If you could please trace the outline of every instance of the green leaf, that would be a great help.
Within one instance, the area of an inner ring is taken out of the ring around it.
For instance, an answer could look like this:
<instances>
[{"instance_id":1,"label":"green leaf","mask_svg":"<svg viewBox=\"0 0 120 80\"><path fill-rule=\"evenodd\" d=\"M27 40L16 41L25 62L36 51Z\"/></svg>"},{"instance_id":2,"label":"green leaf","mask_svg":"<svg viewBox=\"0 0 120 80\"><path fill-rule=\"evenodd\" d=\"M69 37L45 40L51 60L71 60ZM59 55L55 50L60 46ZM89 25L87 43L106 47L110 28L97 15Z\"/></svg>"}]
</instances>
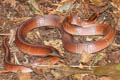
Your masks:
<instances>
[{"instance_id":1,"label":"green leaf","mask_svg":"<svg viewBox=\"0 0 120 80\"><path fill-rule=\"evenodd\" d=\"M118 64L116 69L119 71L120 71L120 64Z\"/></svg>"}]
</instances>

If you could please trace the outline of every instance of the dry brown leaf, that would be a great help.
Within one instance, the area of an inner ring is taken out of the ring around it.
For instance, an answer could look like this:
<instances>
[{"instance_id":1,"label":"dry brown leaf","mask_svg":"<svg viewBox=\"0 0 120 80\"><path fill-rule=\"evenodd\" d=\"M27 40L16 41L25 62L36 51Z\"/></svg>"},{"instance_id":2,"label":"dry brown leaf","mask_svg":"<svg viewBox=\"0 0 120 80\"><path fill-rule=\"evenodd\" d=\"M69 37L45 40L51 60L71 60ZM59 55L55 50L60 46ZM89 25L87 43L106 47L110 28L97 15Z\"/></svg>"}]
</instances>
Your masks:
<instances>
[{"instance_id":1,"label":"dry brown leaf","mask_svg":"<svg viewBox=\"0 0 120 80\"><path fill-rule=\"evenodd\" d=\"M5 73L9 71L6 70L1 70L0 68L0 73Z\"/></svg>"},{"instance_id":2,"label":"dry brown leaf","mask_svg":"<svg viewBox=\"0 0 120 80\"><path fill-rule=\"evenodd\" d=\"M101 54L97 54L94 58L92 65L93 63L93 65L102 60L107 56L105 53L99 53Z\"/></svg>"},{"instance_id":3,"label":"dry brown leaf","mask_svg":"<svg viewBox=\"0 0 120 80\"><path fill-rule=\"evenodd\" d=\"M58 50L59 50L60 53L64 53L62 49L61 50L62 41L60 40L51 40L49 41L44 41L44 44L47 45L52 46Z\"/></svg>"},{"instance_id":4,"label":"dry brown leaf","mask_svg":"<svg viewBox=\"0 0 120 80\"><path fill-rule=\"evenodd\" d=\"M66 2L72 2L76 0L63 0L60 2L64 4Z\"/></svg>"},{"instance_id":5,"label":"dry brown leaf","mask_svg":"<svg viewBox=\"0 0 120 80\"><path fill-rule=\"evenodd\" d=\"M20 80L32 80L31 77L31 73L24 73L18 72L17 75L19 79Z\"/></svg>"},{"instance_id":6,"label":"dry brown leaf","mask_svg":"<svg viewBox=\"0 0 120 80\"><path fill-rule=\"evenodd\" d=\"M39 10L38 3L37 4L36 0L29 0L30 4L32 4L33 7L37 10Z\"/></svg>"},{"instance_id":7,"label":"dry brown leaf","mask_svg":"<svg viewBox=\"0 0 120 80\"><path fill-rule=\"evenodd\" d=\"M119 10L120 12L120 5L119 7L120 3L120 0L112 0L112 3L111 1L112 6L113 6Z\"/></svg>"},{"instance_id":8,"label":"dry brown leaf","mask_svg":"<svg viewBox=\"0 0 120 80\"><path fill-rule=\"evenodd\" d=\"M53 70L51 71L52 75L56 78L54 79L59 79L63 77L63 73L60 71L55 71Z\"/></svg>"},{"instance_id":9,"label":"dry brown leaf","mask_svg":"<svg viewBox=\"0 0 120 80\"><path fill-rule=\"evenodd\" d=\"M39 3L35 0L30 0L27 2L31 5L33 9L36 13L36 14L40 14L40 10L38 4Z\"/></svg>"},{"instance_id":10,"label":"dry brown leaf","mask_svg":"<svg viewBox=\"0 0 120 80\"><path fill-rule=\"evenodd\" d=\"M109 77L102 77L98 80L115 80L113 78Z\"/></svg>"},{"instance_id":11,"label":"dry brown leaf","mask_svg":"<svg viewBox=\"0 0 120 80\"><path fill-rule=\"evenodd\" d=\"M12 6L10 7L15 7L16 6L16 2L18 1L15 0L5 0L1 2L4 4L10 4Z\"/></svg>"},{"instance_id":12,"label":"dry brown leaf","mask_svg":"<svg viewBox=\"0 0 120 80\"><path fill-rule=\"evenodd\" d=\"M84 51L81 55L81 57L80 62L87 63L93 58L93 55L89 54Z\"/></svg>"},{"instance_id":13,"label":"dry brown leaf","mask_svg":"<svg viewBox=\"0 0 120 80\"><path fill-rule=\"evenodd\" d=\"M72 75L74 78L80 79L82 77L81 74L76 74Z\"/></svg>"},{"instance_id":14,"label":"dry brown leaf","mask_svg":"<svg viewBox=\"0 0 120 80\"><path fill-rule=\"evenodd\" d=\"M106 1L104 0L90 0L93 5L100 6L104 6L107 2L107 0Z\"/></svg>"},{"instance_id":15,"label":"dry brown leaf","mask_svg":"<svg viewBox=\"0 0 120 80\"><path fill-rule=\"evenodd\" d=\"M51 71L51 72L56 79L58 79L62 77L67 76L73 75L74 78L80 78L85 74L91 74L93 72L91 70L87 69L82 69L77 67L73 67L66 66L62 67L55 68L55 70Z\"/></svg>"},{"instance_id":16,"label":"dry brown leaf","mask_svg":"<svg viewBox=\"0 0 120 80\"><path fill-rule=\"evenodd\" d=\"M86 41L98 40L104 37L102 36L88 36L86 39Z\"/></svg>"},{"instance_id":17,"label":"dry brown leaf","mask_svg":"<svg viewBox=\"0 0 120 80\"><path fill-rule=\"evenodd\" d=\"M71 2L65 2L61 7L60 5L59 9L56 9L60 12L62 12L66 11L66 12L70 10L72 6L73 3Z\"/></svg>"},{"instance_id":18,"label":"dry brown leaf","mask_svg":"<svg viewBox=\"0 0 120 80\"><path fill-rule=\"evenodd\" d=\"M76 74L75 73L71 71L71 73L70 70L71 70L73 69L65 68L66 69L67 69L70 71L67 72L68 71L63 70L65 71L59 70L53 70L51 71L52 75L56 78L54 79L59 79L63 77L72 75L74 76L73 77L79 78L77 77L80 77L80 73L78 76L77 74L75 75L72 74ZM64 66L63 68L64 69Z\"/></svg>"}]
</instances>

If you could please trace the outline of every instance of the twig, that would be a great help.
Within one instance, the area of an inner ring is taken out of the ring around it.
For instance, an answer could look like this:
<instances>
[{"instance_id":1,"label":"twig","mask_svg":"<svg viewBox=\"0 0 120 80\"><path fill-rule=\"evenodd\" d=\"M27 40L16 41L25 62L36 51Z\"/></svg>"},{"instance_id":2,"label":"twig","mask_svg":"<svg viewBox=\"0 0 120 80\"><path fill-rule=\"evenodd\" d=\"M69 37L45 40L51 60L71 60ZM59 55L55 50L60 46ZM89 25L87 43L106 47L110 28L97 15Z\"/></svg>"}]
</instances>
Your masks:
<instances>
[{"instance_id":1,"label":"twig","mask_svg":"<svg viewBox=\"0 0 120 80\"><path fill-rule=\"evenodd\" d=\"M16 55L16 53L13 53L15 59L15 63L20 65L20 64Z\"/></svg>"},{"instance_id":2,"label":"twig","mask_svg":"<svg viewBox=\"0 0 120 80\"><path fill-rule=\"evenodd\" d=\"M13 42L15 38L15 34L16 30L15 29L11 29L10 32L10 38L8 43L11 44L13 43L11 42Z\"/></svg>"},{"instance_id":3,"label":"twig","mask_svg":"<svg viewBox=\"0 0 120 80\"><path fill-rule=\"evenodd\" d=\"M10 71L4 70L0 70L0 73L5 73Z\"/></svg>"},{"instance_id":4,"label":"twig","mask_svg":"<svg viewBox=\"0 0 120 80\"><path fill-rule=\"evenodd\" d=\"M116 47L120 47L120 45L115 43L111 44Z\"/></svg>"},{"instance_id":5,"label":"twig","mask_svg":"<svg viewBox=\"0 0 120 80\"><path fill-rule=\"evenodd\" d=\"M0 33L0 36L10 35L10 33Z\"/></svg>"},{"instance_id":6,"label":"twig","mask_svg":"<svg viewBox=\"0 0 120 80\"><path fill-rule=\"evenodd\" d=\"M41 70L45 79L45 80L49 80L48 79L44 71L42 70Z\"/></svg>"},{"instance_id":7,"label":"twig","mask_svg":"<svg viewBox=\"0 0 120 80\"><path fill-rule=\"evenodd\" d=\"M54 68L65 67L65 65L31 65L33 68L37 67L44 68ZM67 67L76 68L80 68L80 66L78 65L71 65ZM91 66L83 66L83 68L90 68ZM97 66L92 66L92 69L94 67L99 67Z\"/></svg>"}]
</instances>

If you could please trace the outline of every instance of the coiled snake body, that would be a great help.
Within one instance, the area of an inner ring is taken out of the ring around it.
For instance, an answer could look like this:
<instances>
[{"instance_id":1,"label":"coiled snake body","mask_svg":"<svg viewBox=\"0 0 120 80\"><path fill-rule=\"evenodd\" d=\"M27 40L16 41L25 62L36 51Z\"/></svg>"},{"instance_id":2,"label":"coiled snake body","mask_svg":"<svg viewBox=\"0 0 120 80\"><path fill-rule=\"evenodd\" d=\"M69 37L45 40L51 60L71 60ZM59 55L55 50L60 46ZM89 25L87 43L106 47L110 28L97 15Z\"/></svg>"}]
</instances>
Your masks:
<instances>
[{"instance_id":1,"label":"coiled snake body","mask_svg":"<svg viewBox=\"0 0 120 80\"><path fill-rule=\"evenodd\" d=\"M51 27L57 28L61 31L63 44L64 48L68 51L74 53L81 53L84 51L88 53L94 53L101 50L105 48L109 45L111 44L114 39L115 35L115 30L110 26L106 24L95 24L91 21L92 22L82 22L79 17L75 16L74 17L64 18L59 16L53 15L44 15L42 16L38 16L30 19L24 22L20 26L17 30L16 34L15 39L16 44L19 49L20 50L25 53L27 53L31 55L38 56L45 56L52 55L52 52L55 52L57 56L52 56L48 57L45 59L43 60L49 61L53 64L57 63L60 60L59 53L54 47L43 45L35 45L28 43L25 39L27 33L33 29L37 28L38 27L53 26ZM21 70L23 72L32 72L32 69L30 68L28 68L22 65L17 65L9 63L10 59L10 51L7 45L8 37L3 41L3 46L5 50L5 60L4 58L5 65L5 69L8 71L12 72L16 72L19 70ZM104 38L101 39L97 41L93 42L80 44L78 43L73 43L72 39L72 35L104 35ZM35 65L42 64L41 62L36 62Z\"/></svg>"}]
</instances>

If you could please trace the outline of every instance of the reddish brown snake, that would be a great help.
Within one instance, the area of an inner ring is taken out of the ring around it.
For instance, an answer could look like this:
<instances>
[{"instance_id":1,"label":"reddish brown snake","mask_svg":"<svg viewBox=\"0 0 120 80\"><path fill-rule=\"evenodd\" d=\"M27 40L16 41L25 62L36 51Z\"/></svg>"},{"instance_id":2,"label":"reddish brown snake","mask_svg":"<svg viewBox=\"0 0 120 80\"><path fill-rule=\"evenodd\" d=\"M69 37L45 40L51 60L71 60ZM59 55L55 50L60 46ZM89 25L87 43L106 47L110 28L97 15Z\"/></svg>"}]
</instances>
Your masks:
<instances>
[{"instance_id":1,"label":"reddish brown snake","mask_svg":"<svg viewBox=\"0 0 120 80\"><path fill-rule=\"evenodd\" d=\"M82 53L84 51L88 53L93 53L101 50L105 48L109 45L111 44L114 39L115 35L115 30L110 26L106 24L94 24L91 22L87 23L89 22L82 22L79 17L71 17L73 18L69 17L71 18L67 19L67 21L64 21L64 30L68 33L74 35L104 35L104 38L101 39L97 41L89 43L78 44L78 43L76 44L72 42L72 36L67 34L63 34L63 44L65 49L73 53ZM73 24L75 25L70 25ZM70 23L72 24L69 24Z\"/></svg>"},{"instance_id":2,"label":"reddish brown snake","mask_svg":"<svg viewBox=\"0 0 120 80\"><path fill-rule=\"evenodd\" d=\"M93 53L101 50L108 46L110 44L111 44L114 39L115 35L115 31L111 26L104 24L93 24L93 22L83 22L78 18L80 17L71 17L67 19L67 17L64 21L64 19L65 18L54 15L43 15L45 16L40 16L32 18L24 22L18 29L16 33L15 41L17 46L22 52L27 53L31 55L38 56L43 56L54 55L53 52L57 54L58 56L51 56L45 59L45 60L49 60L50 58L51 63L55 64L57 62L60 60L59 55L59 52L54 48L50 46L40 45L35 45L28 43L25 39L27 32L28 32L33 29L38 27L49 26L55 27L59 29L61 31L63 43L64 48L69 51L73 53L83 53L81 52L86 51L88 53ZM7 38L5 38L4 42L3 40L3 44L5 51L5 66L6 70L13 72L18 72L16 71L21 70L23 72L30 72L33 70L31 69L23 66L11 64L7 61L10 61L10 56L9 58L10 53L9 49L7 45ZM95 42L79 44L78 43L76 44L72 42L72 35L104 35L106 36L102 39ZM37 62L34 64L42 64L38 62ZM63 28L62 26L63 24Z\"/></svg>"}]
</instances>

